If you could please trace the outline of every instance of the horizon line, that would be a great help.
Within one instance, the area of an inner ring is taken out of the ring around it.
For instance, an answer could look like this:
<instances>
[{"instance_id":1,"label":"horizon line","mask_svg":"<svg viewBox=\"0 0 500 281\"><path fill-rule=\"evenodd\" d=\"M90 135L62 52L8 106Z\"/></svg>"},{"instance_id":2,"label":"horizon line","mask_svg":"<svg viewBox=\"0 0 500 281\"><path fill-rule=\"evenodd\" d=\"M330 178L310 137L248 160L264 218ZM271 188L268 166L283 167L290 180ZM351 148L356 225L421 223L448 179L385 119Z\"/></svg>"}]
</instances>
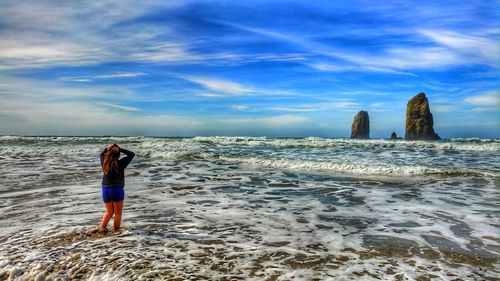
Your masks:
<instances>
[{"instance_id":1,"label":"horizon line","mask_svg":"<svg viewBox=\"0 0 500 281\"><path fill-rule=\"evenodd\" d=\"M281 136L259 135L252 136L250 135L201 135L179 136L181 135L174 136L170 136L166 135L162 136L158 135L14 135L10 134L8 135L0 134L0 137L63 137L67 138L74 137L95 137L106 138L119 137L123 138L134 137L157 138L185 138L208 137L218 137L239 138L237 137L246 138L283 138L296 139L315 138L332 139L365 140L384 140L407 141L416 141L435 142L444 141L452 139L471 139L494 140L500 140L500 137L491 137L487 138L483 137L457 137L443 138L440 140L406 140L405 138L391 139L390 137L386 138L380 137L372 137L365 139L358 139L347 137L336 136L336 137L319 136L315 135L295 136Z\"/></svg>"}]
</instances>

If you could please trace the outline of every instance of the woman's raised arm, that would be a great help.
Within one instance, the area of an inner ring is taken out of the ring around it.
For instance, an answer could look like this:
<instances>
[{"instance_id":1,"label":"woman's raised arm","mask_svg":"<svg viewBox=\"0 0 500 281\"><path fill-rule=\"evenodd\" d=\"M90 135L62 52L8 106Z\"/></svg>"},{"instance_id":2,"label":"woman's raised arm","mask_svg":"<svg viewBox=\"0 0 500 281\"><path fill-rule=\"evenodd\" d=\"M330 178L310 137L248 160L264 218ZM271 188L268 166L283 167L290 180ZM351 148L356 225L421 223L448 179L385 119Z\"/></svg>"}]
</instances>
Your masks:
<instances>
[{"instance_id":1,"label":"woman's raised arm","mask_svg":"<svg viewBox=\"0 0 500 281\"><path fill-rule=\"evenodd\" d=\"M123 168L127 167L130 162L131 162L135 155L135 153L131 151L126 149L120 148L120 152L125 154L126 156L118 161Z\"/></svg>"}]
</instances>

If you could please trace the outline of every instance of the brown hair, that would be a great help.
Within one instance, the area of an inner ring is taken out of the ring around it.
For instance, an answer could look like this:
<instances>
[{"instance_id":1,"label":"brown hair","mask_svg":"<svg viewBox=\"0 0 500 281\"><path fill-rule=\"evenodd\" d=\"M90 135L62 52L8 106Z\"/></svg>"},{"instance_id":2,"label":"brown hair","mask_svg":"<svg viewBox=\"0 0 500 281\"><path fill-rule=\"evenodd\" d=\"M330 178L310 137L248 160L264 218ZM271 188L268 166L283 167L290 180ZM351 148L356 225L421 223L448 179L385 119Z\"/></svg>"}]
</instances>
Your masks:
<instances>
[{"instance_id":1,"label":"brown hair","mask_svg":"<svg viewBox=\"0 0 500 281\"><path fill-rule=\"evenodd\" d=\"M113 171L118 172L118 165L119 153L115 153L108 149L105 153L103 162L102 166L103 172L107 176L109 172L113 170Z\"/></svg>"}]
</instances>

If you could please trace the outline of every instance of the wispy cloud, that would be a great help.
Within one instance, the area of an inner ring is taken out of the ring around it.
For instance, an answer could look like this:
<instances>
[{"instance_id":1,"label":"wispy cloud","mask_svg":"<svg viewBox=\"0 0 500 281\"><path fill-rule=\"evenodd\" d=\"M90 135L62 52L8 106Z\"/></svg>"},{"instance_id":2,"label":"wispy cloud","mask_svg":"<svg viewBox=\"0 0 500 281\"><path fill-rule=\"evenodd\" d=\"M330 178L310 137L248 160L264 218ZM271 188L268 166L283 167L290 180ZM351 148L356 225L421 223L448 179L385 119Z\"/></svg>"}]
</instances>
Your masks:
<instances>
[{"instance_id":1,"label":"wispy cloud","mask_svg":"<svg viewBox=\"0 0 500 281\"><path fill-rule=\"evenodd\" d=\"M205 76L195 76L174 74L173 77L179 78L195 84L203 88L203 90L196 93L197 96L219 98L223 97L247 95L258 96L292 96L298 94L294 91L279 89L270 89L255 87L233 81L226 79L217 78Z\"/></svg>"},{"instance_id":2,"label":"wispy cloud","mask_svg":"<svg viewBox=\"0 0 500 281\"><path fill-rule=\"evenodd\" d=\"M329 128L349 129L353 113L364 108L382 125L401 123L408 98L422 90L428 94L437 125L456 120L456 112L464 110L478 118L496 120L499 111L498 94L498 83L499 56L497 40L500 35L492 1L455 2L452 10L448 4L437 1L424 5L413 1L404 1L396 5L388 3L323 1L313 0L305 5L299 1L279 1L270 6L260 3L223 0L218 5L202 0L182 0L178 1L146 0L138 4L131 0L73 1L64 4L47 0L32 1L4 1L0 9L0 66L1 128L8 128L13 132L36 130L59 134L58 127L71 131L70 122L82 122L89 131L94 122L98 132L105 130L98 121L109 116L116 121L130 116L134 134L155 131L142 123L152 121L156 115L164 122L176 122L189 128L204 129L215 123L222 133L231 134L240 127L253 134L278 132L278 125L288 126L288 132L303 133L294 127L317 128L325 122ZM169 131L177 126L169 124L159 127ZM230 119L225 123L217 119L220 115ZM394 118L395 111L400 112L402 117ZM113 124L106 121L105 125L112 129Z\"/></svg>"},{"instance_id":3,"label":"wispy cloud","mask_svg":"<svg viewBox=\"0 0 500 281\"><path fill-rule=\"evenodd\" d=\"M248 106L246 105L235 105L231 106L231 109L239 111L242 111L248 109Z\"/></svg>"},{"instance_id":4,"label":"wispy cloud","mask_svg":"<svg viewBox=\"0 0 500 281\"><path fill-rule=\"evenodd\" d=\"M181 78L191 82L199 85L208 90L214 91L216 93L220 93L234 95L239 95L254 92L253 88L235 82L222 79L218 79L209 77L193 76L178 76Z\"/></svg>"},{"instance_id":5,"label":"wispy cloud","mask_svg":"<svg viewBox=\"0 0 500 281\"><path fill-rule=\"evenodd\" d=\"M460 106L451 104L433 104L431 110L433 111L431 112L446 113L455 112L458 110L460 110Z\"/></svg>"},{"instance_id":6,"label":"wispy cloud","mask_svg":"<svg viewBox=\"0 0 500 281\"><path fill-rule=\"evenodd\" d=\"M189 52L188 47L181 43L163 42L158 43L150 46L145 46L141 49L137 49L129 53L127 57L123 59L133 61L156 62L164 62L162 63L171 62L183 63L192 62L198 62L211 59L211 57L207 57Z\"/></svg>"},{"instance_id":7,"label":"wispy cloud","mask_svg":"<svg viewBox=\"0 0 500 281\"><path fill-rule=\"evenodd\" d=\"M83 3L78 2L68 3L62 6L49 1L12 2L3 4L0 14L2 24L9 27L8 32L4 32L0 41L0 69L33 68L61 66L74 66L93 65L116 61L144 61L157 60L175 62L187 61L197 56L187 51L188 47L174 38L167 40L164 35L173 32L168 27L155 25L120 25L121 22L130 21L159 7L165 9L178 7L186 3L179 1L145 1L136 6L129 1L112 1L108 0L97 3ZM87 18L83 22L80 18Z\"/></svg>"},{"instance_id":8,"label":"wispy cloud","mask_svg":"<svg viewBox=\"0 0 500 281\"><path fill-rule=\"evenodd\" d=\"M144 1L138 6L129 1L118 1L106 0L99 3L72 2L62 6L49 1L12 2L4 4L0 13L0 23L9 28L0 38L0 70L10 70L22 68L44 68L62 66L84 66L115 62L159 63L176 65L190 63L194 64L207 63L214 65L226 65L264 61L299 61L304 59L301 53L280 54L264 52L254 53L245 53L217 50L209 52L194 51L195 47L203 47L197 38L188 38L162 22L150 22L144 23L137 19L144 17L160 9L166 13L189 4L191 1L158 1L154 0ZM85 82L85 77L74 81ZM80 21L84 16L86 21Z\"/></svg>"},{"instance_id":9,"label":"wispy cloud","mask_svg":"<svg viewBox=\"0 0 500 281\"><path fill-rule=\"evenodd\" d=\"M102 105L113 108L121 110L130 112L134 112L143 111L142 109L134 107L120 105L108 103L107 103L100 102L96 104Z\"/></svg>"},{"instance_id":10,"label":"wispy cloud","mask_svg":"<svg viewBox=\"0 0 500 281\"><path fill-rule=\"evenodd\" d=\"M174 115L132 115L128 112L122 111L105 110L87 102L62 102L56 103L36 102L38 103L28 102L21 104L8 102L0 103L0 111L5 114L0 115L0 134L22 134L33 135L50 133L61 135L107 135L111 134L126 135L134 134L143 135L189 135L196 134L210 127L207 122L193 117Z\"/></svg>"},{"instance_id":11,"label":"wispy cloud","mask_svg":"<svg viewBox=\"0 0 500 281\"><path fill-rule=\"evenodd\" d=\"M280 128L292 126L296 126L297 125L306 123L309 119L308 117L292 115L283 115L279 116L275 116L266 118L260 118L262 119L256 121L261 121L264 126Z\"/></svg>"},{"instance_id":12,"label":"wispy cloud","mask_svg":"<svg viewBox=\"0 0 500 281\"><path fill-rule=\"evenodd\" d=\"M381 72L408 75L415 75L407 71L425 69L443 68L457 65L472 64L483 64L498 67L498 55L496 51L496 41L485 37L461 35L451 31L420 30L416 29L410 32L415 38L415 44L419 39L420 34L420 43L410 47L389 46L380 51L368 53L340 48L335 46L317 42L303 35L252 27L230 22L218 22L228 26L298 46L310 53L332 59L337 62L321 61L304 62L304 64L322 71L354 71ZM424 38L431 39L426 42ZM427 46L421 46L425 42Z\"/></svg>"},{"instance_id":13,"label":"wispy cloud","mask_svg":"<svg viewBox=\"0 0 500 281\"><path fill-rule=\"evenodd\" d=\"M345 60L359 65L369 69L376 70L380 72L393 72L398 73L398 70L407 70L430 69L438 67L445 67L465 63L465 61L457 54L446 48L440 47L423 47L403 48L390 48L379 54L351 54L345 53L341 54L337 54L337 56Z\"/></svg>"},{"instance_id":14,"label":"wispy cloud","mask_svg":"<svg viewBox=\"0 0 500 281\"><path fill-rule=\"evenodd\" d=\"M382 112L393 111L396 109L394 105L383 102L376 102L372 103L367 106L367 110L370 112Z\"/></svg>"},{"instance_id":15,"label":"wispy cloud","mask_svg":"<svg viewBox=\"0 0 500 281\"><path fill-rule=\"evenodd\" d=\"M490 107L500 107L500 91L487 91L485 93L468 97L464 99L465 103L477 106Z\"/></svg>"},{"instance_id":16,"label":"wispy cloud","mask_svg":"<svg viewBox=\"0 0 500 281\"><path fill-rule=\"evenodd\" d=\"M83 82L87 82L100 79L107 79L124 78L128 78L146 75L146 73L140 72L116 72L118 73L107 74L88 76L67 77L63 77L59 78L60 81L64 81Z\"/></svg>"},{"instance_id":17,"label":"wispy cloud","mask_svg":"<svg viewBox=\"0 0 500 281\"><path fill-rule=\"evenodd\" d=\"M263 128L287 128L306 124L309 120L309 118L304 116L290 115L279 115L275 116L258 118L244 118L236 117L221 121L224 123L235 125L244 126L257 126Z\"/></svg>"},{"instance_id":18,"label":"wispy cloud","mask_svg":"<svg viewBox=\"0 0 500 281\"><path fill-rule=\"evenodd\" d=\"M292 105L279 105L265 108L268 110L288 112L306 112L327 111L331 110L342 111L346 111L350 112L353 111L360 110L362 105L356 102L344 100L337 101L321 103L300 104Z\"/></svg>"},{"instance_id":19,"label":"wispy cloud","mask_svg":"<svg viewBox=\"0 0 500 281\"><path fill-rule=\"evenodd\" d=\"M62 82L46 80L26 79L11 77L0 77L0 94L9 94L13 98L29 100L35 100L55 102L63 100L81 100L97 99L116 100L139 101L145 98L126 87L96 86L89 87L85 84L81 84L71 87Z\"/></svg>"},{"instance_id":20,"label":"wispy cloud","mask_svg":"<svg viewBox=\"0 0 500 281\"><path fill-rule=\"evenodd\" d=\"M331 72L377 72L395 74L401 75L418 76L414 74L409 72L398 71L390 68L385 67L375 66L356 64L349 64L345 62L340 63L320 62L314 62L312 63L304 63L304 64L313 68L320 71ZM347 61L352 60L354 63L357 59L352 57Z\"/></svg>"},{"instance_id":21,"label":"wispy cloud","mask_svg":"<svg viewBox=\"0 0 500 281\"><path fill-rule=\"evenodd\" d=\"M490 65L497 68L499 65L498 61L500 58L500 54L498 51L498 44L497 40L492 39L482 36L474 36L466 35L451 31L421 30L420 33L429 38L438 44L447 47L453 51L460 53L460 60L457 62L466 63L476 63Z\"/></svg>"}]
</instances>

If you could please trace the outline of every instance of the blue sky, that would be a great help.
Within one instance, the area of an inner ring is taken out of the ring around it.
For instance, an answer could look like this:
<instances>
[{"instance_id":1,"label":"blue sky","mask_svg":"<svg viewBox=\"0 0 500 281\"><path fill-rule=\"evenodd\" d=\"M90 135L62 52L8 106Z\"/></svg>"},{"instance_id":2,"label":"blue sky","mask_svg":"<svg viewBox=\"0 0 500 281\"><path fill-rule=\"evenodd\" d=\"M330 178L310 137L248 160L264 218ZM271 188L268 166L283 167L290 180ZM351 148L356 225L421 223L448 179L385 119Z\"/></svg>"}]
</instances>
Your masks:
<instances>
[{"instance_id":1,"label":"blue sky","mask_svg":"<svg viewBox=\"0 0 500 281\"><path fill-rule=\"evenodd\" d=\"M429 98L437 133L443 137L500 137L499 26L497 1L386 1L280 1L0 1L0 134L43 135L143 135L170 136L217 135L349 137L353 116L360 110L368 110L371 122L371 137L389 137L392 131L404 136L406 102L422 90Z\"/></svg>"}]
</instances>

